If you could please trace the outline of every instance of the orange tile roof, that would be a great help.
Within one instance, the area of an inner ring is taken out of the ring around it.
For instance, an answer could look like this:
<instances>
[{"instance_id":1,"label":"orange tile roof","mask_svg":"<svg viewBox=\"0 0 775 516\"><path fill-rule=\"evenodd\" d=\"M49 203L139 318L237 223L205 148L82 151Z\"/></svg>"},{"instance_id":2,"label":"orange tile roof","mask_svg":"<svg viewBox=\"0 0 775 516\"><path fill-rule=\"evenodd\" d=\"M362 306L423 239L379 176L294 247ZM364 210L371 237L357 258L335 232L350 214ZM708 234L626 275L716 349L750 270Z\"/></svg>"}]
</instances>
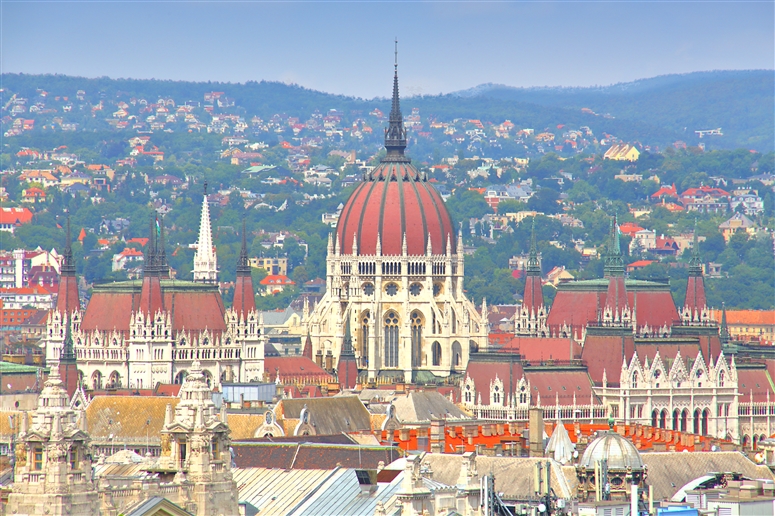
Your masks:
<instances>
[{"instance_id":1,"label":"orange tile roof","mask_svg":"<svg viewBox=\"0 0 775 516\"><path fill-rule=\"evenodd\" d=\"M775 310L727 310L727 320L728 324L737 325L775 325ZM722 311L714 311L714 317L718 323L720 322L722 315Z\"/></svg>"}]
</instances>

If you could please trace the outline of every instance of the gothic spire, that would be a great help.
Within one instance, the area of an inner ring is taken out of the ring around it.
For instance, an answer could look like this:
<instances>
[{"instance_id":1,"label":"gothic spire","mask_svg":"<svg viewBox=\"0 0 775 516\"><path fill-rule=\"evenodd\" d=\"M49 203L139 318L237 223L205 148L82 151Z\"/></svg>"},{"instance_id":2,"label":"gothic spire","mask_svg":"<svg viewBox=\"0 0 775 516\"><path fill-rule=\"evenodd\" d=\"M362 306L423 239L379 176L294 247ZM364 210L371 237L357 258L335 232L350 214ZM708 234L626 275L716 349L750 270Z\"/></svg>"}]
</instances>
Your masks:
<instances>
[{"instance_id":1,"label":"gothic spire","mask_svg":"<svg viewBox=\"0 0 775 516\"><path fill-rule=\"evenodd\" d=\"M604 267L605 277L615 276L622 276L624 273L624 266L620 244L619 232L619 228L616 215L614 215L610 225L608 248L606 252Z\"/></svg>"},{"instance_id":2,"label":"gothic spire","mask_svg":"<svg viewBox=\"0 0 775 516\"><path fill-rule=\"evenodd\" d=\"M352 343L351 330L349 316L346 319L345 332L342 350L342 355L353 355L354 352L352 347Z\"/></svg>"},{"instance_id":3,"label":"gothic spire","mask_svg":"<svg viewBox=\"0 0 775 516\"><path fill-rule=\"evenodd\" d=\"M155 230L154 226L155 222L155 218L151 218L149 225L149 240L147 244L147 249L145 259L144 272L144 276L150 276L156 274L156 264L157 260L156 251L156 245Z\"/></svg>"},{"instance_id":4,"label":"gothic spire","mask_svg":"<svg viewBox=\"0 0 775 516\"><path fill-rule=\"evenodd\" d=\"M241 248L236 271L238 276L250 275L251 271L248 258L247 246L246 237L246 222L243 217L242 226L242 241Z\"/></svg>"},{"instance_id":5,"label":"gothic spire","mask_svg":"<svg viewBox=\"0 0 775 516\"><path fill-rule=\"evenodd\" d=\"M195 252L193 273L194 277L194 281L213 283L217 281L217 257L213 246L207 189L207 183L205 180L200 223L200 229Z\"/></svg>"},{"instance_id":6,"label":"gothic spire","mask_svg":"<svg viewBox=\"0 0 775 516\"><path fill-rule=\"evenodd\" d=\"M403 119L400 106L397 65L397 39L395 42L395 52L394 75L391 111L389 117L389 124L385 131L385 146L388 153L382 161L389 162L409 162L410 160L403 154L407 145L406 132L403 123Z\"/></svg>"},{"instance_id":7,"label":"gothic spire","mask_svg":"<svg viewBox=\"0 0 775 516\"><path fill-rule=\"evenodd\" d=\"M74 276L76 271L73 255L72 248L71 235L70 218L68 213L66 224L66 239L65 248L63 254L63 259L61 267L61 275Z\"/></svg>"},{"instance_id":8,"label":"gothic spire","mask_svg":"<svg viewBox=\"0 0 775 516\"><path fill-rule=\"evenodd\" d=\"M167 262L165 239L164 217L163 214L159 220L157 217L158 230L159 238L157 248L157 268L161 277L165 278L169 278L169 266Z\"/></svg>"},{"instance_id":9,"label":"gothic spire","mask_svg":"<svg viewBox=\"0 0 775 516\"><path fill-rule=\"evenodd\" d=\"M726 309L724 304L722 301L722 316L720 330L720 340L723 346L724 345L728 344L730 340L730 336L728 327Z\"/></svg>"},{"instance_id":10,"label":"gothic spire","mask_svg":"<svg viewBox=\"0 0 775 516\"><path fill-rule=\"evenodd\" d=\"M527 273L535 273L537 272L540 276L540 264L538 259L538 255L536 242L535 231L535 219L536 219L535 215L532 219L531 234L531 241L528 261L527 264Z\"/></svg>"},{"instance_id":11,"label":"gothic spire","mask_svg":"<svg viewBox=\"0 0 775 516\"><path fill-rule=\"evenodd\" d=\"M699 251L698 234L697 224L697 220L695 217L693 240L693 246L691 254L691 258L689 264L689 274L694 276L698 276L702 275L702 264Z\"/></svg>"}]
</instances>

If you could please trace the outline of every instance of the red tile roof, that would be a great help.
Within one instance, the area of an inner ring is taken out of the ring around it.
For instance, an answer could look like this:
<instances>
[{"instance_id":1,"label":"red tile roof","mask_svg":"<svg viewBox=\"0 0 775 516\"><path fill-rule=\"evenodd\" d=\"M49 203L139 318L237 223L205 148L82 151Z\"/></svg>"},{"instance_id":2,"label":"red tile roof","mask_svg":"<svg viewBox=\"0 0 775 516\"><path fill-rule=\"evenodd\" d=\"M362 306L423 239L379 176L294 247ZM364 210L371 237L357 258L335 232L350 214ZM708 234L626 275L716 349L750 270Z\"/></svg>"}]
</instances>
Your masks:
<instances>
[{"instance_id":1,"label":"red tile roof","mask_svg":"<svg viewBox=\"0 0 775 516\"><path fill-rule=\"evenodd\" d=\"M17 226L31 222L33 214L28 208L18 208L4 207L0 209L0 224L11 224Z\"/></svg>"}]
</instances>

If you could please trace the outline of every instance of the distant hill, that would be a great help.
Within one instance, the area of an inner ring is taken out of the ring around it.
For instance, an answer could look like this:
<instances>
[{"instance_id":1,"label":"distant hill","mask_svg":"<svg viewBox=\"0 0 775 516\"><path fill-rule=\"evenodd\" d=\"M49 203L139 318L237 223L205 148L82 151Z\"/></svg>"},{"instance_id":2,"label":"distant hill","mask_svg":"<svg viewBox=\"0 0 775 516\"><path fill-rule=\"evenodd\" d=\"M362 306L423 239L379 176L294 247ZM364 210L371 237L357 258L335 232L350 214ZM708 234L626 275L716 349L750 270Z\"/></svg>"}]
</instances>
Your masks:
<instances>
[{"instance_id":1,"label":"distant hill","mask_svg":"<svg viewBox=\"0 0 775 516\"><path fill-rule=\"evenodd\" d=\"M603 87L581 88L517 88L501 85L486 84L452 94L402 98L405 115L413 107L420 107L422 117L433 116L438 119L475 118L496 123L509 119L519 127L531 127L538 131L564 124L574 127L589 126L599 138L605 131L624 140L663 147L679 139L693 145L705 140L710 148L745 148L768 152L775 148L774 96L775 78L773 70L700 72L682 75L669 75ZM85 90L90 101L134 97L154 100L159 97L172 97L178 102L192 100L201 102L206 92L222 91L235 102L240 112L265 118L284 113L290 116L308 117L316 110L324 114L334 108L348 118L365 117L375 106L386 112L391 108L388 98L363 99L325 93L293 85L267 81L239 83L93 78L56 75L2 74L4 89L32 99L40 87L57 95L75 96L77 90ZM724 135L697 139L694 130L722 128ZM590 109L598 115L582 112L582 108ZM601 116L609 113L613 118Z\"/></svg>"},{"instance_id":2,"label":"distant hill","mask_svg":"<svg viewBox=\"0 0 775 516\"><path fill-rule=\"evenodd\" d=\"M688 143L698 143L693 131L721 128L724 136L712 137L714 144L729 148L741 147L767 151L773 150L775 142L775 70L749 70L744 71L715 71L661 76L602 87L576 88L518 88L494 84L486 84L451 94L463 98L488 98L573 109L588 108L599 114L609 114L615 118L639 122L681 134Z\"/></svg>"}]
</instances>

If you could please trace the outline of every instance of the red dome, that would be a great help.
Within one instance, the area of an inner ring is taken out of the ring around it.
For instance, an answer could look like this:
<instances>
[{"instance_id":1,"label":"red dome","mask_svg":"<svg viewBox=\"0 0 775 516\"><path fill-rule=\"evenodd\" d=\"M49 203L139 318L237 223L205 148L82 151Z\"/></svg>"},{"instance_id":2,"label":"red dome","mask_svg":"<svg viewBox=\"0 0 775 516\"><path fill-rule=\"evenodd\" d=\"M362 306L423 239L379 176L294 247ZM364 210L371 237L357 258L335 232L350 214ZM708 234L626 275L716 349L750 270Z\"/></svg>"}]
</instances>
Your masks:
<instances>
[{"instance_id":1,"label":"red dome","mask_svg":"<svg viewBox=\"0 0 775 516\"><path fill-rule=\"evenodd\" d=\"M445 254L448 238L452 247L452 252L456 253L456 241L451 217L440 195L418 172L407 159L400 161L385 160L358 186L348 200L340 215L337 232L341 254L352 254L353 238L357 237L357 254L362 255L376 255L377 240L379 235L382 255L402 255L403 234L406 234L407 254L412 255L425 255L427 251L427 238L431 238L432 254Z\"/></svg>"}]
</instances>

